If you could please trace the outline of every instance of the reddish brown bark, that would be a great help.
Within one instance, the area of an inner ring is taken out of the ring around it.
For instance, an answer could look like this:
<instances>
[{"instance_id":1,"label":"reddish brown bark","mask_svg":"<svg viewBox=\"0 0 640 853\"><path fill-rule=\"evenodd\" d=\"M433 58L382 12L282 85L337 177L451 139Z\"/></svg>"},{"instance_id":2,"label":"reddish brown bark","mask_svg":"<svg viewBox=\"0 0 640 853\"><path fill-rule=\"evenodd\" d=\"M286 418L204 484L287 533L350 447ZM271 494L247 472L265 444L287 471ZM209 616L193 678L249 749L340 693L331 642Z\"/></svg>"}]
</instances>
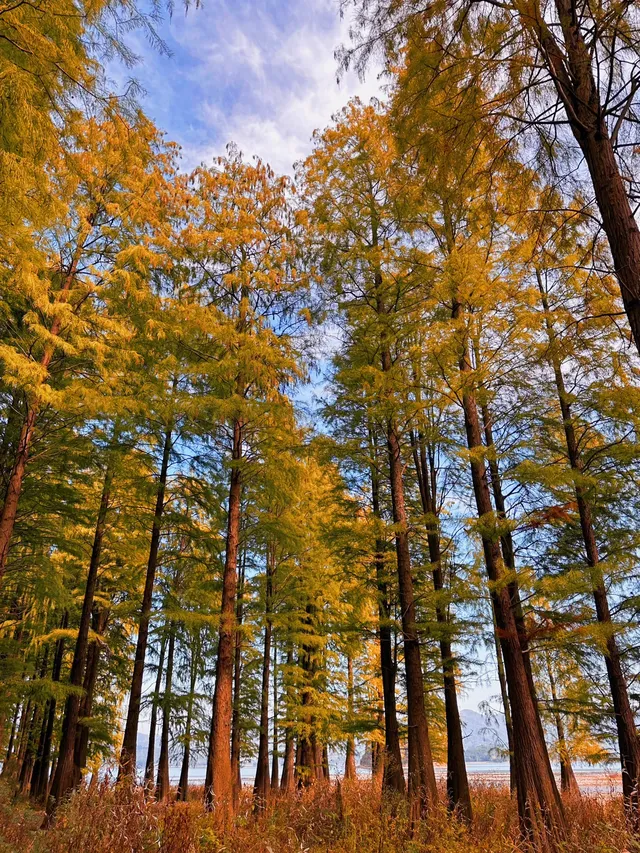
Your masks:
<instances>
[{"instance_id":1,"label":"reddish brown bark","mask_svg":"<svg viewBox=\"0 0 640 853\"><path fill-rule=\"evenodd\" d=\"M51 751L57 703L55 697L51 697L48 702L45 711L46 726L43 732L43 737L40 745L32 779L31 796L40 802L46 802L50 782L49 774ZM65 648L65 637L60 637L56 643L52 671L52 681L56 682L60 681ZM68 625L68 613L65 609L60 622L60 628L66 629Z\"/></svg>"},{"instance_id":2,"label":"reddish brown bark","mask_svg":"<svg viewBox=\"0 0 640 853\"><path fill-rule=\"evenodd\" d=\"M233 705L234 644L236 629L235 611L237 582L237 561L240 532L242 477L240 465L243 453L243 424L237 418L233 424L232 465L230 480L225 561L223 576L222 595L218 650L206 779L205 784L205 798L208 806L215 804L227 818L231 816L234 807L233 796L233 778L230 753L231 726Z\"/></svg>"},{"instance_id":3,"label":"reddish brown bark","mask_svg":"<svg viewBox=\"0 0 640 853\"><path fill-rule=\"evenodd\" d=\"M412 440L413 453L423 511L427 519L427 537L433 584L436 595L436 616L439 632L439 642L442 666L447 734L447 799L449 808L467 822L472 821L472 808L465 759L462 726L458 704L455 671L455 662L450 639L450 620L442 596L445 589L438 523L438 508L435 495L436 473L433 457L427 458L426 446L422 436L419 432Z\"/></svg>"},{"instance_id":4,"label":"reddish brown bark","mask_svg":"<svg viewBox=\"0 0 640 853\"><path fill-rule=\"evenodd\" d=\"M100 660L101 640L95 639L90 643L87 653L87 659L83 684L84 695L81 704L74 751L74 786L77 787L80 783L87 764L90 729L87 721L92 715L94 695ZM109 608L99 607L93 616L93 630L99 638L105 633L109 617Z\"/></svg>"},{"instance_id":5,"label":"reddish brown bark","mask_svg":"<svg viewBox=\"0 0 640 853\"><path fill-rule=\"evenodd\" d=\"M518 9L524 25L534 34L551 75L558 95L564 105L569 126L582 152L590 174L597 203L609 244L624 306L636 346L640 352L640 232L617 160L612 139L607 127L607 111L601 102L601 81L596 79L592 65L593 46L591 34L585 42L584 32L591 33L593 28L590 19L581 26L579 13L573 0L555 0L562 38L560 43L547 23L538 4L521 4Z\"/></svg>"},{"instance_id":6,"label":"reddish brown bark","mask_svg":"<svg viewBox=\"0 0 640 853\"><path fill-rule=\"evenodd\" d=\"M268 544L265 584L265 624L262 671L260 725L257 765L254 786L255 807L257 811L265 809L268 803L270 792L269 759L269 701L272 623L273 577L275 570L275 556L273 547Z\"/></svg>"},{"instance_id":7,"label":"reddish brown bark","mask_svg":"<svg viewBox=\"0 0 640 853\"><path fill-rule=\"evenodd\" d=\"M500 641L495 623L495 613L494 616L494 636L498 677L505 720L505 726L507 734L507 745L509 756L510 778L510 791L512 795L516 790L516 778L514 758L514 752L515 746L514 742L512 718L509 700L501 646Z\"/></svg>"},{"instance_id":8,"label":"reddish brown bark","mask_svg":"<svg viewBox=\"0 0 640 853\"><path fill-rule=\"evenodd\" d=\"M272 752L271 778L270 783L272 792L277 792L279 787L279 722L278 718L279 708L278 677L278 665L276 639L274 636L273 645L273 729Z\"/></svg>"},{"instance_id":9,"label":"reddish brown bark","mask_svg":"<svg viewBox=\"0 0 640 853\"><path fill-rule=\"evenodd\" d=\"M108 465L105 474L96 525L80 620L70 675L70 685L74 688L81 688L86 659L93 606L110 497L113 474L112 468ZM81 696L74 690L66 699L57 764L47 805L47 813L51 815L57 804L74 786L74 751L81 700Z\"/></svg>"},{"instance_id":10,"label":"reddish brown bark","mask_svg":"<svg viewBox=\"0 0 640 853\"><path fill-rule=\"evenodd\" d=\"M407 695L409 795L418 799L421 811L437 802L437 788L429 738L428 725L424 702L424 684L419 640L416 621L415 601L409 545L408 521L405 506L400 443L395 426L391 420L388 424L387 435L392 504L394 518L398 577L401 609Z\"/></svg>"},{"instance_id":11,"label":"reddish brown bark","mask_svg":"<svg viewBox=\"0 0 640 853\"><path fill-rule=\"evenodd\" d=\"M192 728L195 691L197 680L200 651L200 645L198 641L192 648L190 663L190 677L189 692L185 725L184 746L181 770L176 799L182 801L186 801L188 796L189 774L192 734Z\"/></svg>"},{"instance_id":12,"label":"reddish brown bark","mask_svg":"<svg viewBox=\"0 0 640 853\"><path fill-rule=\"evenodd\" d=\"M287 684L286 691L287 724L285 728L285 748L284 752L282 773L280 783L280 791L287 793L292 791L295 785L295 741L293 729L291 725L291 709L293 701L292 690L290 684ZM294 659L293 649L291 644L288 645L286 661L287 673L289 673L293 665Z\"/></svg>"},{"instance_id":13,"label":"reddish brown bark","mask_svg":"<svg viewBox=\"0 0 640 853\"><path fill-rule=\"evenodd\" d=\"M575 796L580 794L578 784L572 767L570 754L567 746L563 719L559 706L555 677L548 653L546 659L547 669L550 685L552 704L552 711L556 727L557 737L557 750L560 762L561 786L561 791Z\"/></svg>"},{"instance_id":14,"label":"reddish brown bark","mask_svg":"<svg viewBox=\"0 0 640 853\"><path fill-rule=\"evenodd\" d=\"M156 788L156 799L160 802L164 802L168 798L170 791L169 764L169 738L172 701L172 689L174 658L176 627L173 621L169 627L169 634L164 693L162 699L162 718L161 741Z\"/></svg>"},{"instance_id":15,"label":"reddish brown bark","mask_svg":"<svg viewBox=\"0 0 640 853\"><path fill-rule=\"evenodd\" d=\"M640 829L640 741L637 732L634 714L630 701L627 681L622 665L621 654L610 611L594 526L592 508L588 493L577 478L575 482L575 492L586 559L590 572L597 622L606 629L605 643L606 647L605 663L615 716L622 773L622 783L626 809L635 827ZM566 391L553 322L542 281L538 277L538 284L545 316L545 321L549 344L549 359L554 375L570 467L578 475L582 474L584 465L576 434L569 396Z\"/></svg>"},{"instance_id":16,"label":"reddish brown bark","mask_svg":"<svg viewBox=\"0 0 640 853\"><path fill-rule=\"evenodd\" d=\"M135 776L136 760L137 740L145 661L147 646L154 584L158 558L162 519L164 512L166 487L172 443L172 426L168 426L164 436L163 451L156 495L156 500L150 546L138 629L138 633L126 723L120 759L118 780Z\"/></svg>"},{"instance_id":17,"label":"reddish brown bark","mask_svg":"<svg viewBox=\"0 0 640 853\"><path fill-rule=\"evenodd\" d=\"M564 811L551 768L535 698L532 694L509 586L505 581L504 565L500 548L499 534L494 536L483 530L481 536L483 551L498 634L502 651L512 716L515 749L514 763L521 830L524 837L539 851L555 851L566 831ZM463 380L462 399L468 450L472 451L470 462L472 482L478 518L485 526L495 517L485 462L477 450L484 446L466 341L460 347L459 369ZM459 319L461 306L455 301L452 314L454 320Z\"/></svg>"},{"instance_id":18,"label":"reddish brown bark","mask_svg":"<svg viewBox=\"0 0 640 853\"><path fill-rule=\"evenodd\" d=\"M351 655L347 655L347 720L349 725L353 727L354 715L354 684L353 661ZM354 735L350 729L347 736L344 777L346 779L355 779L357 775L355 757L355 744Z\"/></svg>"},{"instance_id":19,"label":"reddish brown bark","mask_svg":"<svg viewBox=\"0 0 640 853\"><path fill-rule=\"evenodd\" d=\"M391 611L385 567L386 542L382 539L376 539L374 558L378 596L378 633L380 652L385 730L385 739L383 788L403 794L406 790L399 735L396 700L396 666L394 662L391 621ZM379 521L381 520L380 499L380 488L378 468L378 451L373 432L370 428L369 433L369 441L372 460L370 468L372 504L373 515Z\"/></svg>"},{"instance_id":20,"label":"reddish brown bark","mask_svg":"<svg viewBox=\"0 0 640 853\"><path fill-rule=\"evenodd\" d=\"M160 693L164 668L167 639L166 628L163 629L160 646L158 665L151 708L147 754L145 765L144 782L145 789L149 794L153 794L154 786L155 764L155 745L157 730L157 725L158 709L160 701Z\"/></svg>"},{"instance_id":21,"label":"reddish brown bark","mask_svg":"<svg viewBox=\"0 0 640 853\"><path fill-rule=\"evenodd\" d=\"M239 569L236 610L236 632L234 654L233 696L232 726L231 735L231 755L232 773L234 784L234 802L237 803L241 789L241 700L242 678L242 624L244 613L244 596L246 549L244 549Z\"/></svg>"},{"instance_id":22,"label":"reddish brown bark","mask_svg":"<svg viewBox=\"0 0 640 853\"><path fill-rule=\"evenodd\" d=\"M416 614L409 542L408 520L406 511L403 480L403 463L399 436L393 416L389 416L385 424L386 432L393 521L396 529L395 538L400 605L402 614L402 626L407 696L408 742L408 792L419 811L423 811L437 802L437 788L429 738L429 733L424 701L424 686L420 647L416 621ZM387 319L389 313L385 304L382 271L376 270L375 278L376 313L381 320ZM389 374L392 368L391 352L386 330L382 330L380 337L380 357L382 373ZM372 244L377 245L377 230L375 220L372 224Z\"/></svg>"}]
</instances>

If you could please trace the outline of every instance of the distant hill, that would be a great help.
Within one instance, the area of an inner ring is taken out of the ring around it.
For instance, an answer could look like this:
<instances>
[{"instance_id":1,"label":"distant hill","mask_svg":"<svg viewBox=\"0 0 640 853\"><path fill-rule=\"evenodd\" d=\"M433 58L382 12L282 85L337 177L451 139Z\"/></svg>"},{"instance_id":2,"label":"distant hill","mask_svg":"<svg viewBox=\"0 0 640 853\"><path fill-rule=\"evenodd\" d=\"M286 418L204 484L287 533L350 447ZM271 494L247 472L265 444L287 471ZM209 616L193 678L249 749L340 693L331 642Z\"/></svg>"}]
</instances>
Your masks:
<instances>
[{"instance_id":1,"label":"distant hill","mask_svg":"<svg viewBox=\"0 0 640 853\"><path fill-rule=\"evenodd\" d=\"M463 728L465 757L467 761L490 761L494 760L501 761L505 760L503 752L507 747L507 735L504 720L500 717L489 720L481 714L470 709L462 709L461 714Z\"/></svg>"}]
</instances>

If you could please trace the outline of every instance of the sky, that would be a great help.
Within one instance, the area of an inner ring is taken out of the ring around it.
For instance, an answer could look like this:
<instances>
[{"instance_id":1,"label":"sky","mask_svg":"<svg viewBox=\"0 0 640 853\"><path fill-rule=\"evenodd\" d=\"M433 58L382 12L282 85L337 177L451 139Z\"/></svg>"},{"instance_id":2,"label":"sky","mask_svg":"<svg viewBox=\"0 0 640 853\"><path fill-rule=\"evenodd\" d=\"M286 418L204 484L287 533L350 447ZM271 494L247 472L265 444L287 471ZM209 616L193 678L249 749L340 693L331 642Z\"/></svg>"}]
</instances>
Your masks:
<instances>
[{"instance_id":1,"label":"sky","mask_svg":"<svg viewBox=\"0 0 640 853\"><path fill-rule=\"evenodd\" d=\"M352 72L343 75L338 83L338 66L333 52L349 40L349 21L340 17L337 0L202 0L198 9L193 0L187 15L177 0L172 18L162 21L156 29L171 53L166 56L137 33L127 36L127 43L139 56L140 62L131 70L112 62L107 71L116 91L123 92L132 76L143 89L139 99L145 113L174 141L182 146L182 168L188 170L223 153L227 144L234 141L247 158L257 155L271 165L276 172L292 174L293 164L311 152L313 130L326 128L332 115L356 95L366 102L372 97L382 97L384 83L374 65L362 81ZM468 683L460 705L476 710L480 702L495 697L499 690L492 662L487 665L484 675Z\"/></svg>"},{"instance_id":2,"label":"sky","mask_svg":"<svg viewBox=\"0 0 640 853\"><path fill-rule=\"evenodd\" d=\"M108 72L118 91L123 91L128 77L134 77L145 90L140 99L146 113L183 149L183 167L187 170L224 152L226 143L235 142L247 157L258 155L280 173L291 173L293 163L310 152L312 131L328 126L332 115L356 95L366 101L381 94L381 83L374 67L362 81L352 71L337 82L338 69L333 51L348 40L349 21L340 17L337 0L202 0L198 9L193 1L187 14L176 0L174 14L156 27L172 55L163 55L140 34L127 37L127 42L139 56L141 61L130 71L113 63Z\"/></svg>"}]
</instances>

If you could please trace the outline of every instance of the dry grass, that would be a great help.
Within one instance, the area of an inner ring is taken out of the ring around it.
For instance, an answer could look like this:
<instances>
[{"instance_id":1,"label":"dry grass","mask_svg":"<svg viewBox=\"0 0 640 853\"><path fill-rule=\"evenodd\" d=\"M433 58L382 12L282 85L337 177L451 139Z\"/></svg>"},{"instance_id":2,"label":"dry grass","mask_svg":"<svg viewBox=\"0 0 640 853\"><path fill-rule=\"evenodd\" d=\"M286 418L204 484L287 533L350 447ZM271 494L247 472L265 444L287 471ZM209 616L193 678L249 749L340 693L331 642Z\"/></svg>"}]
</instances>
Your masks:
<instances>
[{"instance_id":1,"label":"dry grass","mask_svg":"<svg viewBox=\"0 0 640 853\"><path fill-rule=\"evenodd\" d=\"M140 790L106 784L77 792L59 811L54 826L46 832L38 829L42 815L23 803L12 803L5 789L0 789L0 853L350 853L515 853L521 849L518 843L516 807L505 789L479 784L473 788L475 819L470 829L451 819L443 809L411 829L404 802L397 800L380 801L367 782L361 781L342 785L328 784L273 801L268 812L254 818L250 792L245 790L234 826L224 831L215 813L204 812L198 790L189 803L162 805L146 801ZM626 832L620 798L591 796L565 802L571 832L562 853L640 853L640 848Z\"/></svg>"}]
</instances>

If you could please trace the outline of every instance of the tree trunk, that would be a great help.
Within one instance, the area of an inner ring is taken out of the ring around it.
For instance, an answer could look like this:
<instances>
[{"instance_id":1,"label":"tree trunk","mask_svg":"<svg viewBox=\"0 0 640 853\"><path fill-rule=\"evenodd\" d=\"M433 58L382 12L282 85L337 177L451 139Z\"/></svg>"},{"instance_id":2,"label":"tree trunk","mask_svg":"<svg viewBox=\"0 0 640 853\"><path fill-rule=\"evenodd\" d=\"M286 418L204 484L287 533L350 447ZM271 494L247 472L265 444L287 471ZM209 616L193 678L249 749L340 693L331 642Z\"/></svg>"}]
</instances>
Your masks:
<instances>
[{"instance_id":1,"label":"tree trunk","mask_svg":"<svg viewBox=\"0 0 640 853\"><path fill-rule=\"evenodd\" d=\"M357 774L356 770L355 751L355 742L353 733L354 717L354 685L353 662L351 654L347 654L347 721L349 728L347 736L344 777L346 779L355 779Z\"/></svg>"},{"instance_id":2,"label":"tree trunk","mask_svg":"<svg viewBox=\"0 0 640 853\"><path fill-rule=\"evenodd\" d=\"M386 423L386 432L393 518L396 530L395 537L399 591L401 610L407 696L409 795L421 813L437 802L437 789L424 702L424 685L419 638L417 631L409 541L408 523L402 478L403 466L399 436L394 418L390 414ZM375 274L376 313L381 320L389 314L384 300L382 272L378 269ZM380 355L382 372L388 375L393 368L387 333L383 330L380 336ZM378 244L376 224L372 222L372 244Z\"/></svg>"},{"instance_id":3,"label":"tree trunk","mask_svg":"<svg viewBox=\"0 0 640 853\"><path fill-rule=\"evenodd\" d=\"M555 851L566 831L564 811L550 763L535 699L532 693L508 584L504 580L504 565L501 554L498 534L493 535L483 529L481 539L498 634L502 650L513 724L515 751L514 755L520 824L523 836L538 851ZM472 451L470 462L473 490L479 519L485 528L495 518L484 460L477 449L484 448L476 400L470 375L472 371L466 342L461 345L459 368L463 381L462 398L468 450ZM455 301L452 313L453 320L459 319L461 305Z\"/></svg>"},{"instance_id":4,"label":"tree trunk","mask_svg":"<svg viewBox=\"0 0 640 853\"><path fill-rule=\"evenodd\" d=\"M3 774L12 757L17 727L20 714L20 702L17 702L15 706L10 734L2 770L2 774Z\"/></svg>"},{"instance_id":5,"label":"tree trunk","mask_svg":"<svg viewBox=\"0 0 640 853\"><path fill-rule=\"evenodd\" d=\"M46 705L44 707L36 700L33 704L33 711L28 726L25 748L20 766L19 779L19 792L24 795L30 787L33 771L37 757ZM46 677L48 669L49 646L47 645L44 650L38 676L41 681Z\"/></svg>"},{"instance_id":6,"label":"tree trunk","mask_svg":"<svg viewBox=\"0 0 640 853\"><path fill-rule=\"evenodd\" d=\"M83 685L84 694L80 709L80 716L76 733L76 741L74 749L74 787L78 786L82 779L82 775L87 765L88 751L90 730L87 721L92 715L93 701L100 659L100 644L98 640L94 640L90 643L87 653L87 660ZM93 622L93 630L99 637L105 633L109 616L109 608L101 607L94 613Z\"/></svg>"},{"instance_id":7,"label":"tree trunk","mask_svg":"<svg viewBox=\"0 0 640 853\"><path fill-rule=\"evenodd\" d=\"M241 699L242 677L242 624L244 612L244 592L246 561L246 548L243 549L239 570L236 607L236 632L234 654L233 694L232 726L231 737L231 759L234 790L234 803L237 804L242 786L241 775Z\"/></svg>"},{"instance_id":8,"label":"tree trunk","mask_svg":"<svg viewBox=\"0 0 640 853\"><path fill-rule=\"evenodd\" d=\"M147 754L145 766L144 783L145 790L152 796L154 788L155 764L155 743L156 739L158 707L160 699L160 693L164 668L164 662L166 649L167 637L164 628L162 632L158 665L151 709Z\"/></svg>"},{"instance_id":9,"label":"tree trunk","mask_svg":"<svg viewBox=\"0 0 640 853\"><path fill-rule=\"evenodd\" d=\"M294 789L295 781L295 741L293 729L291 723L291 709L293 701L292 691L287 683L286 694L286 710L287 724L285 730L285 746L282 773L280 783L280 787L281 791L288 794ZM287 668L287 677L290 678L290 673L294 660L293 648L290 641L288 645L286 662Z\"/></svg>"},{"instance_id":10,"label":"tree trunk","mask_svg":"<svg viewBox=\"0 0 640 853\"><path fill-rule=\"evenodd\" d=\"M186 801L188 797L188 784L190 760L191 748L192 730L193 710L198 671L200 642L199 639L196 645L192 645L192 649L190 663L190 683L185 726L184 749L180 776L176 799L180 801Z\"/></svg>"},{"instance_id":11,"label":"tree trunk","mask_svg":"<svg viewBox=\"0 0 640 853\"><path fill-rule=\"evenodd\" d=\"M270 791L269 760L269 703L272 621L273 576L275 571L275 555L273 547L270 543L267 547L267 559L265 583L265 625L262 672L260 724L258 756L254 786L255 811L263 810L267 807Z\"/></svg>"},{"instance_id":12,"label":"tree trunk","mask_svg":"<svg viewBox=\"0 0 640 853\"><path fill-rule=\"evenodd\" d=\"M172 696L172 687L176 628L173 622L169 625L169 635L164 694L162 698L162 718L161 741L156 790L156 799L160 802L167 801L170 791L169 764L169 742Z\"/></svg>"},{"instance_id":13,"label":"tree trunk","mask_svg":"<svg viewBox=\"0 0 640 853\"><path fill-rule=\"evenodd\" d=\"M233 424L232 464L228 504L228 518L217 661L205 790L205 800L208 807L214 804L223 811L225 818L229 818L234 810L233 792L234 782L231 765L230 750L234 665L235 614L237 583L237 565L241 512L242 474L240 466L243 453L243 423L236 418Z\"/></svg>"},{"instance_id":14,"label":"tree trunk","mask_svg":"<svg viewBox=\"0 0 640 853\"><path fill-rule=\"evenodd\" d=\"M51 717L50 712L53 699L49 698L45 704L41 722L40 733L33 769L30 781L30 796L37 801L42 801L46 792L49 768L48 763L48 756L45 757L45 749L48 738L48 731ZM50 735L49 737L49 748L50 746Z\"/></svg>"},{"instance_id":15,"label":"tree trunk","mask_svg":"<svg viewBox=\"0 0 640 853\"><path fill-rule=\"evenodd\" d=\"M32 712L28 721L25 745L20 766L20 770L18 780L18 793L25 794L29 788L37 750L38 742L38 734L40 730L40 724L42 720L42 708L39 703L34 703Z\"/></svg>"},{"instance_id":16,"label":"tree trunk","mask_svg":"<svg viewBox=\"0 0 640 853\"><path fill-rule=\"evenodd\" d=\"M520 13L523 25L533 33L540 47L545 63L550 70L559 97L564 105L568 122L582 152L589 171L604 230L607 236L624 306L629 322L633 339L640 353L640 233L628 193L616 159L614 147L606 122L608 112L600 102L600 82L595 79L592 66L592 45L585 43L572 0L554 0L562 33L562 47L549 27L537 3L533 15L529 9Z\"/></svg>"},{"instance_id":17,"label":"tree trunk","mask_svg":"<svg viewBox=\"0 0 640 853\"><path fill-rule=\"evenodd\" d=\"M443 677L447 734L447 799L449 809L456 812L463 821L472 822L472 808L465 759L461 719L458 705L455 672L455 662L450 639L450 620L443 597L445 590L440 543L438 509L435 495L431 484L436 482L435 464L431 455L428 461L423 436L412 436L413 452L423 512L427 518L427 537L433 584L436 597L436 617L438 628Z\"/></svg>"},{"instance_id":18,"label":"tree trunk","mask_svg":"<svg viewBox=\"0 0 640 853\"><path fill-rule=\"evenodd\" d=\"M172 426L168 426L164 436L163 452L156 496L156 500L148 561L138 631L128 710L120 758L118 780L135 776L138 727L141 703L143 680L154 584L158 558L162 519L164 511L166 486L172 442Z\"/></svg>"},{"instance_id":19,"label":"tree trunk","mask_svg":"<svg viewBox=\"0 0 640 853\"><path fill-rule=\"evenodd\" d=\"M113 473L111 465L107 463L98 513L78 632L70 676L70 686L75 689L66 699L56 771L51 788L51 795L47 802L47 814L52 814L57 804L74 786L74 753L81 698L75 690L82 687L94 598L97 582L103 541L109 504Z\"/></svg>"},{"instance_id":20,"label":"tree trunk","mask_svg":"<svg viewBox=\"0 0 640 853\"><path fill-rule=\"evenodd\" d=\"M271 780L270 784L272 792L277 792L279 787L279 736L278 715L279 707L278 684L278 675L277 654L276 639L274 636L273 643L273 730L272 753Z\"/></svg>"},{"instance_id":21,"label":"tree trunk","mask_svg":"<svg viewBox=\"0 0 640 853\"><path fill-rule=\"evenodd\" d=\"M330 782L330 770L328 752L328 747L326 743L323 743L321 750L321 757L322 777L326 782Z\"/></svg>"},{"instance_id":22,"label":"tree trunk","mask_svg":"<svg viewBox=\"0 0 640 853\"><path fill-rule=\"evenodd\" d=\"M496 624L495 623L495 614L493 614L494 624L494 635L496 655L496 661L502 701L505 719L505 726L507 733L507 743L509 756L510 778L510 791L512 795L516 790L516 776L514 758L514 752L515 748L511 713L508 694L501 646Z\"/></svg>"},{"instance_id":23,"label":"tree trunk","mask_svg":"<svg viewBox=\"0 0 640 853\"><path fill-rule=\"evenodd\" d=\"M47 704L45 712L46 726L35 769L37 771L32 779L31 796L39 802L46 802L49 788L49 772L51 751L57 703L55 697L51 697ZM60 682L65 646L65 637L60 637L56 642L52 673L52 682ZM64 610L59 627L64 630L68 627L68 611Z\"/></svg>"},{"instance_id":24,"label":"tree trunk","mask_svg":"<svg viewBox=\"0 0 640 853\"><path fill-rule=\"evenodd\" d=\"M551 695L553 707L553 712L557 735L557 749L560 761L561 781L561 792L570 794L574 796L579 796L580 792L571 762L571 757L567 746L565 734L564 725L559 707L556 685L550 658L548 651L545 656L547 669L550 685Z\"/></svg>"},{"instance_id":25,"label":"tree trunk","mask_svg":"<svg viewBox=\"0 0 640 853\"><path fill-rule=\"evenodd\" d=\"M610 612L603 571L601 567L593 520L592 508L588 495L579 478L583 471L583 462L576 435L569 397L566 391L560 359L557 350L557 340L547 298L539 275L538 284L545 316L545 322L549 343L550 363L553 370L563 424L570 467L578 476L575 480L575 493L587 565L590 571L597 621L604 626L606 649L605 662L615 717L622 772L622 784L626 810L636 828L640 828L639 792L640 786L640 741L638 737L633 709L630 702L627 681L622 666L620 650Z\"/></svg>"},{"instance_id":26,"label":"tree trunk","mask_svg":"<svg viewBox=\"0 0 640 853\"><path fill-rule=\"evenodd\" d=\"M408 523L405 506L402 478L402 463L400 445L394 424L390 419L387 434L393 515L396 532L395 536L402 623L407 699L409 774L409 794L419 805L420 812L437 803L437 788L430 746L428 726L424 702L424 687L420 646L418 637L409 545Z\"/></svg>"},{"instance_id":27,"label":"tree trunk","mask_svg":"<svg viewBox=\"0 0 640 853\"><path fill-rule=\"evenodd\" d=\"M298 749L296 755L296 775L299 787L308 787L323 776L321 746L319 751L319 745L316 730L316 719L312 709L318 668L317 649L312 642L302 642L300 665L303 675L303 682L300 689L301 697L301 718L303 729L298 738ZM309 635L314 629L315 605L309 601L306 606L305 624Z\"/></svg>"},{"instance_id":28,"label":"tree trunk","mask_svg":"<svg viewBox=\"0 0 640 853\"><path fill-rule=\"evenodd\" d=\"M400 745L396 703L396 670L392 646L391 609L389 600L384 557L387 543L379 537L375 542L376 552L374 557L378 595L379 638L385 726L385 744L383 789L404 794L406 790ZM377 449L372 431L369 427L369 440L372 457L372 462L370 467L372 499L372 510L377 523L381 522L379 477L377 463Z\"/></svg>"}]
</instances>

